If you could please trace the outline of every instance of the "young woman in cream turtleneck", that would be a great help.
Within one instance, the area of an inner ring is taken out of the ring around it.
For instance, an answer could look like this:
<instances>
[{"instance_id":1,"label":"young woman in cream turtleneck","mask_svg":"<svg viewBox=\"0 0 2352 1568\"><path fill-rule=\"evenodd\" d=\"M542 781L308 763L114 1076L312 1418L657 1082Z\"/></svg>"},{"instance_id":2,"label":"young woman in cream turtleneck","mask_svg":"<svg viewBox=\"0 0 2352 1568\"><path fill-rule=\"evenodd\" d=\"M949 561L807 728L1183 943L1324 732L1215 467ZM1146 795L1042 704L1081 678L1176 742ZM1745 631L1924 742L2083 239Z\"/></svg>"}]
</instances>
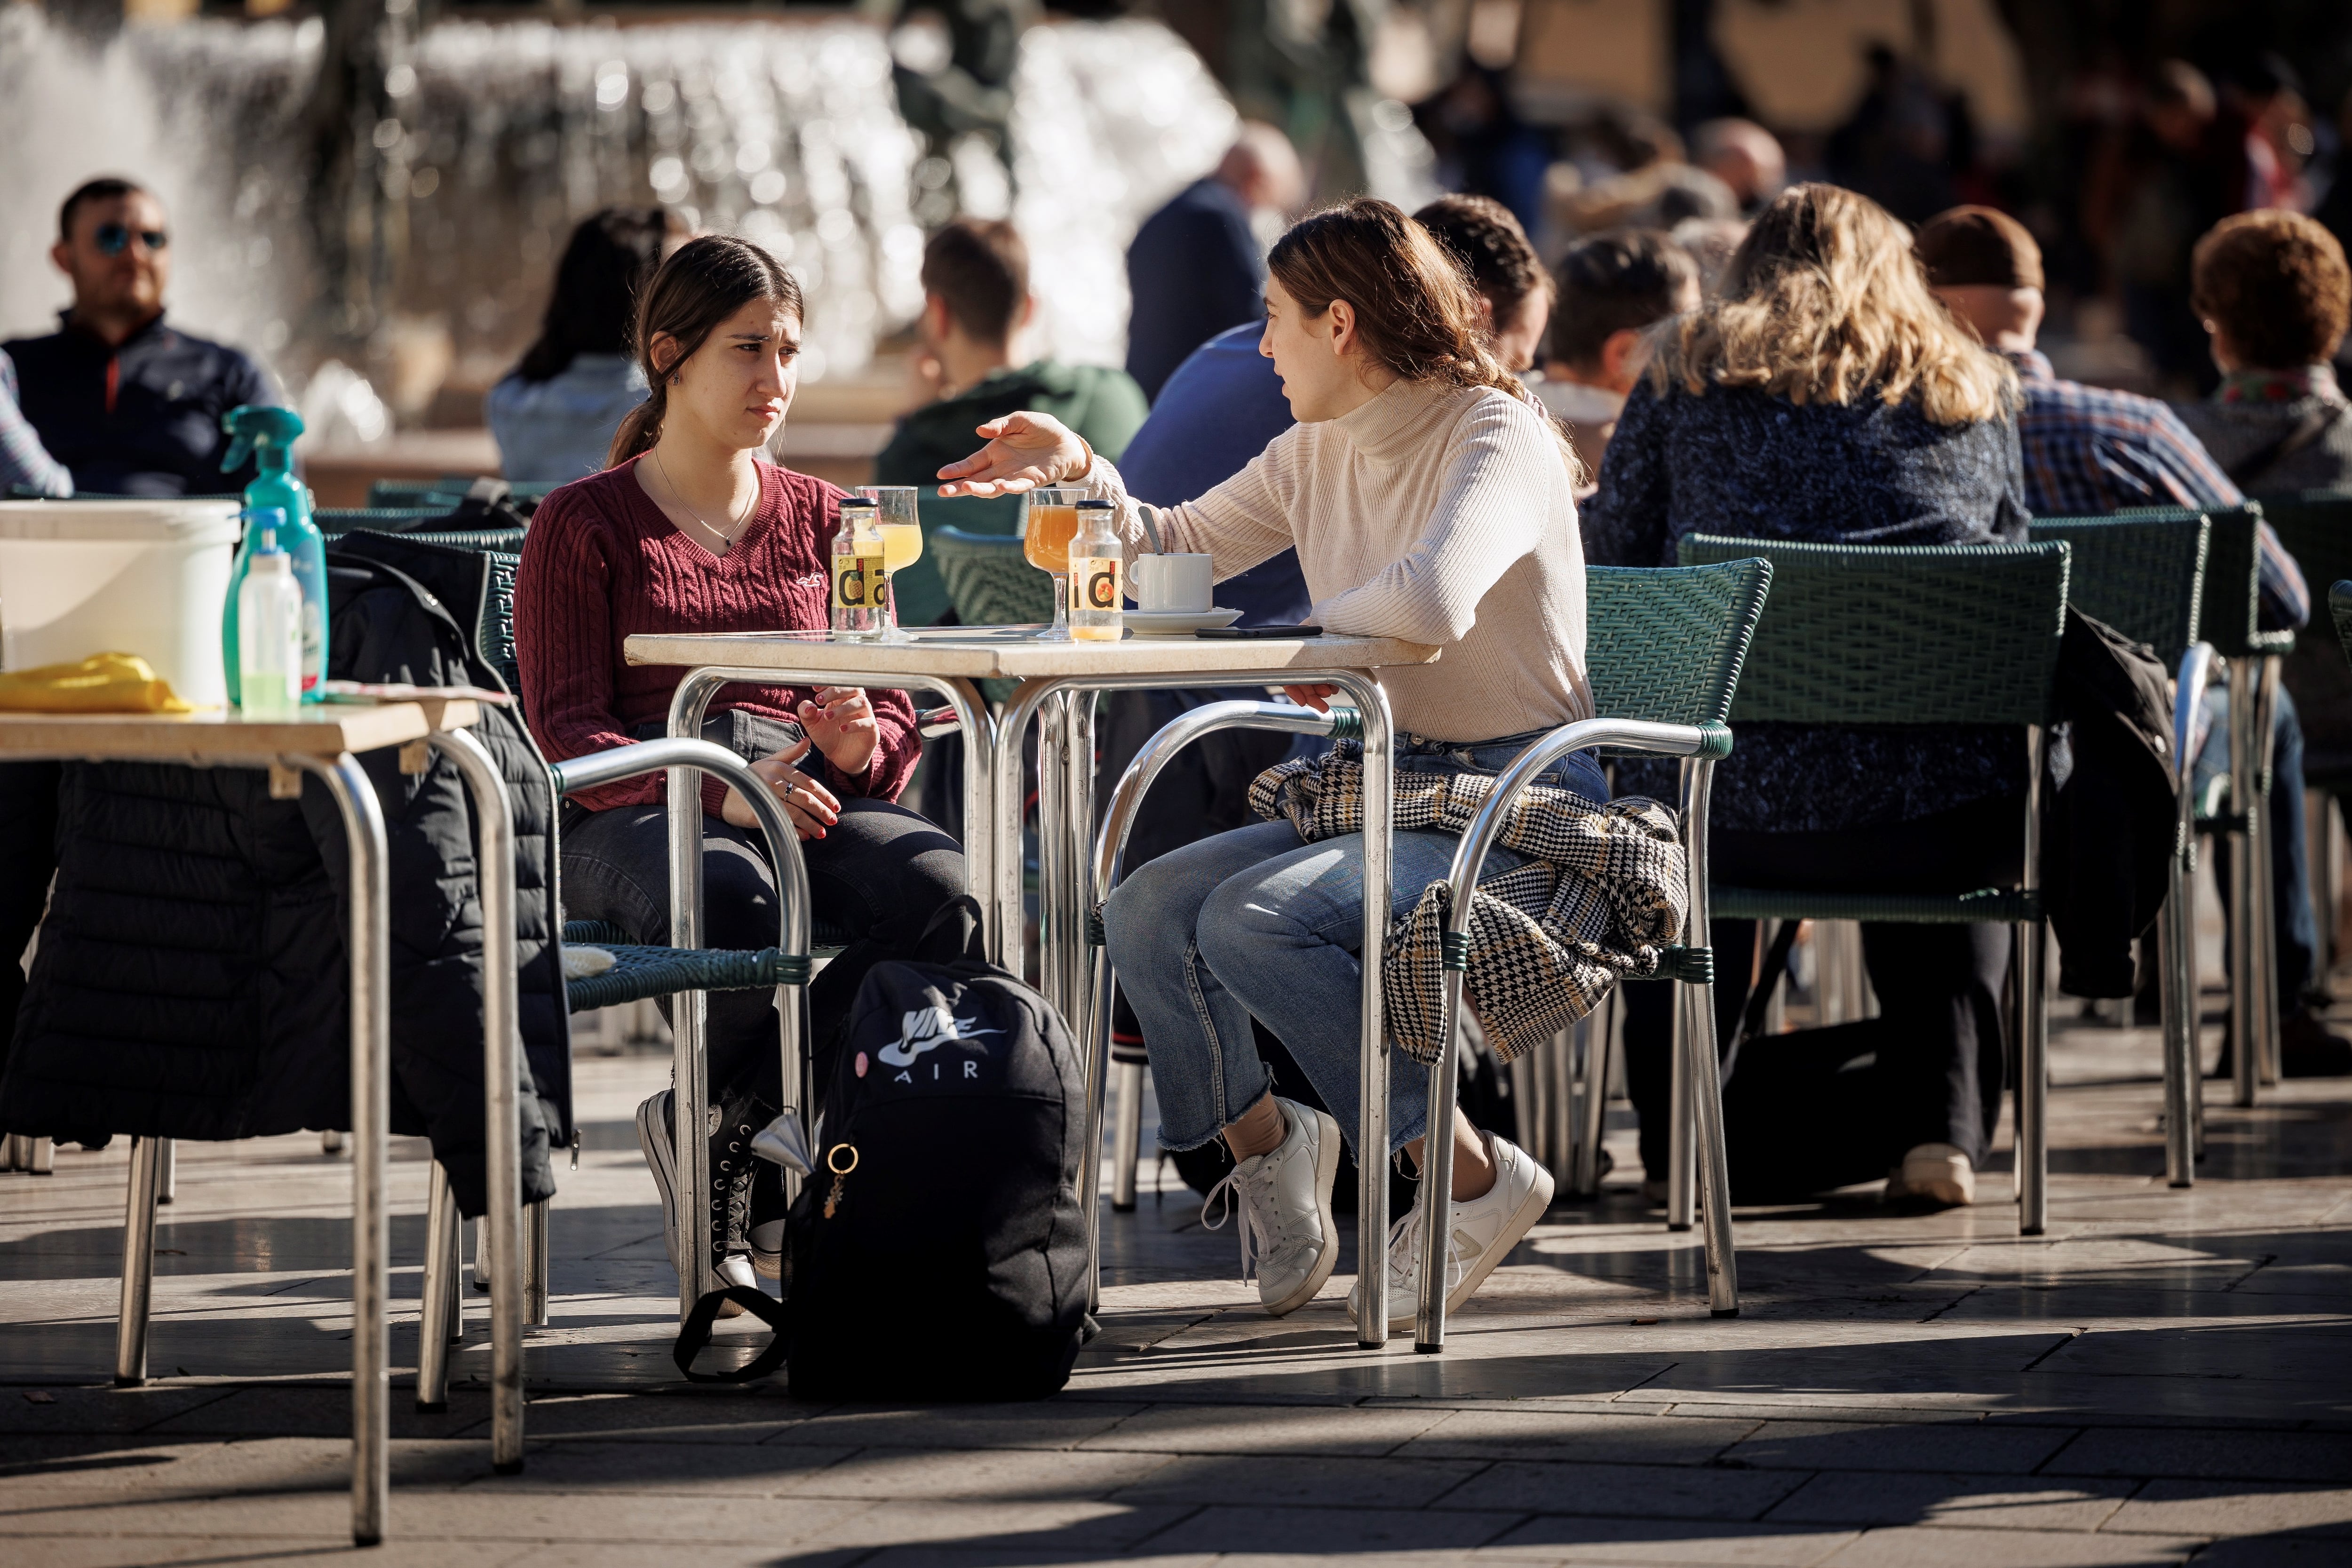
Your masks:
<instances>
[{"instance_id":1,"label":"young woman in cream turtleneck","mask_svg":"<svg viewBox=\"0 0 2352 1568\"><path fill-rule=\"evenodd\" d=\"M1397 724L1399 769L1497 773L1544 731L1592 715L1583 662L1586 605L1570 461L1556 427L1479 342L1475 300L1444 250L1393 205L1362 198L1301 221L1272 250L1263 353L1272 358L1298 421L1240 473L1193 502L1156 511L1164 549L1208 553L1220 581L1295 546L1314 603L1313 620L1331 631L1443 646L1440 661L1382 672ZM1341 1137L1358 1126L1361 835L1304 844L1286 820L1237 829L1175 850L1132 870L1104 909L1108 951L1146 1037L1167 1147L1192 1148L1223 1135L1233 1152L1245 1273L1255 1260L1263 1304L1278 1316L1310 1301L1334 1271L1339 1240L1329 1205ZM1547 1208L1553 1184L1528 1154L1456 1119L1449 1305L1464 1301ZM1146 535L1117 470L1048 416L1018 412L978 427L986 447L940 472L943 496L1013 494L1036 486L1082 484L1116 501L1131 554ZM1455 837L1430 830L1395 835L1391 906L1401 914L1449 869ZM1278 1097L1251 1041L1253 1016L1280 1037L1338 1119ZM1417 1164L1426 1125L1425 1069L1399 1053L1391 1058L1393 1140ZM1410 1322L1416 1293L1419 1205L1391 1234L1388 1263L1392 1319ZM1600 802L1608 792L1596 766L1578 755L1541 780ZM1294 699L1322 709L1329 687L1292 687ZM1489 872L1517 859L1497 847Z\"/></svg>"}]
</instances>

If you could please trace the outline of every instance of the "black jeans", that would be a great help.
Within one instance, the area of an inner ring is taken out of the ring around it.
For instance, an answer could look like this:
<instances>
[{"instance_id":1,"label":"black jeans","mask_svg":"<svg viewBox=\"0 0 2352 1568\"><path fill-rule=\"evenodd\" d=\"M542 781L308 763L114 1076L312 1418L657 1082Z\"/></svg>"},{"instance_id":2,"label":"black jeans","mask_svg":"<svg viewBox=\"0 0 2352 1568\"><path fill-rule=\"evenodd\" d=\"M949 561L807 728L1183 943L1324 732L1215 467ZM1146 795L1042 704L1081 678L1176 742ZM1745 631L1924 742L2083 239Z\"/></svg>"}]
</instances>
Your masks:
<instances>
[{"instance_id":1,"label":"black jeans","mask_svg":"<svg viewBox=\"0 0 2352 1568\"><path fill-rule=\"evenodd\" d=\"M1864 924L1864 956L1881 1010L1874 1062L1864 1085L1869 1119L1846 1130L1851 1149L1826 1163L1847 1173L1834 1185L1884 1174L1886 1157L1925 1142L1950 1142L1982 1167L1998 1119L2007 1061L2002 1006L2012 937L2006 924ZM1719 885L1831 892L1958 892L2014 884L2021 855L2022 801L2005 795L1913 821L1831 833L1717 832L1710 842L1711 879ZM1638 983L1627 985L1624 1037L1628 1087L1640 1121L1643 1161L1649 1178L1663 1181L1668 1171L1672 986ZM1757 926L1749 921L1716 921L1710 934L1717 956L1716 1007L1719 1050L1730 1043L1747 1002ZM1768 1172L1733 1172L1735 1185L1780 1187ZM1803 1142L1811 1131L1792 1126L1780 1130L1783 1143ZM1794 1151L1811 1170L1823 1169L1820 1150ZM1736 1141L1750 1150L1773 1140L1743 1136Z\"/></svg>"},{"instance_id":2,"label":"black jeans","mask_svg":"<svg viewBox=\"0 0 2352 1568\"><path fill-rule=\"evenodd\" d=\"M887 958L946 963L983 958L976 905L969 899L962 848L935 824L895 804L853 796L824 838L801 842L815 918L845 929L853 940L808 986L810 1058L820 1096L858 987L869 968ZM667 808L654 804L600 812L568 810L561 841L565 918L610 921L644 944L669 942ZM781 914L763 836L704 816L704 946L753 951L776 945ZM711 1102L747 1091L771 1106L783 1103L772 991L736 990L709 993L707 1009Z\"/></svg>"}]
</instances>

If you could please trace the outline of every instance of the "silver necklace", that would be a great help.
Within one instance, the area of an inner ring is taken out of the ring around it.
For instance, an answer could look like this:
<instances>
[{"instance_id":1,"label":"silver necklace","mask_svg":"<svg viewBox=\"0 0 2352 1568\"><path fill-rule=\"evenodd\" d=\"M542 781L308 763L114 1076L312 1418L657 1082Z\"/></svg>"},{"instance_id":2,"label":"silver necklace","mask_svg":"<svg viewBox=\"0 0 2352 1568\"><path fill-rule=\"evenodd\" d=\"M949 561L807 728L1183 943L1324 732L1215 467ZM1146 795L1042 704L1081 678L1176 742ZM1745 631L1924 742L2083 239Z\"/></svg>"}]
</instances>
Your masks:
<instances>
[{"instance_id":1,"label":"silver necklace","mask_svg":"<svg viewBox=\"0 0 2352 1568\"><path fill-rule=\"evenodd\" d=\"M666 465L656 446L653 453L666 484L671 489L674 500L693 521L721 542L722 550L736 542L735 533L710 525L687 501L681 489L667 473ZM730 528L740 528L742 522L730 515L729 519ZM745 521L756 508L757 498L755 493L752 509L746 509Z\"/></svg>"}]
</instances>

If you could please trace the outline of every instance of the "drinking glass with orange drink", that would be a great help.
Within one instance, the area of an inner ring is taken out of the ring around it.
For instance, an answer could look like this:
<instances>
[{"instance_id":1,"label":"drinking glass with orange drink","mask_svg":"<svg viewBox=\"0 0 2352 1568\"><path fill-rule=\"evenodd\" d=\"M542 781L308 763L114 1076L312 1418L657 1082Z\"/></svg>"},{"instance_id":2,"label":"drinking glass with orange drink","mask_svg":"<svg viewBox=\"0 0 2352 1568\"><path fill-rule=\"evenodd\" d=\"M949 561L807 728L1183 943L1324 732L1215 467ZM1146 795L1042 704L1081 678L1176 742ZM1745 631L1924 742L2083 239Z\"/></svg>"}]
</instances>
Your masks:
<instances>
[{"instance_id":1,"label":"drinking glass with orange drink","mask_svg":"<svg viewBox=\"0 0 2352 1568\"><path fill-rule=\"evenodd\" d=\"M1053 574L1055 617L1053 627L1037 635L1038 640L1071 641L1068 620L1069 547L1077 531L1077 502L1087 498L1089 491L1082 487L1045 487L1027 492L1023 537L1025 558L1032 566Z\"/></svg>"},{"instance_id":2,"label":"drinking glass with orange drink","mask_svg":"<svg viewBox=\"0 0 2352 1568\"><path fill-rule=\"evenodd\" d=\"M877 501L879 531L884 554L883 570L886 584L899 572L918 562L924 550L918 512L918 487L863 486L857 493ZM898 625L895 589L887 593L883 630L877 640L902 644L915 640Z\"/></svg>"}]
</instances>

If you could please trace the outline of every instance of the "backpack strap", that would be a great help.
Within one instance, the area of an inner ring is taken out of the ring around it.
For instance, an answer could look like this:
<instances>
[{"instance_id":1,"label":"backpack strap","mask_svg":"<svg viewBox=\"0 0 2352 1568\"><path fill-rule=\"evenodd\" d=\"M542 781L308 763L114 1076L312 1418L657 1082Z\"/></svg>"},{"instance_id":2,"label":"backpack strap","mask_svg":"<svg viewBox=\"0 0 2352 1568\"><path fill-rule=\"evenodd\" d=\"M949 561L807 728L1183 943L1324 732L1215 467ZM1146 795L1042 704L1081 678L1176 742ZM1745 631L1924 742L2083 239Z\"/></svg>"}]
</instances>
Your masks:
<instances>
[{"instance_id":1,"label":"backpack strap","mask_svg":"<svg viewBox=\"0 0 2352 1568\"><path fill-rule=\"evenodd\" d=\"M772 1374L784 1362L788 1349L784 1305L754 1288L736 1286L708 1293L698 1300L682 1324L673 1352L673 1359L687 1380L707 1384L736 1384L751 1382ZM762 1321L774 1331L771 1342L753 1361L736 1370L721 1373L698 1373L692 1363L709 1342L720 1307L729 1300Z\"/></svg>"}]
</instances>

